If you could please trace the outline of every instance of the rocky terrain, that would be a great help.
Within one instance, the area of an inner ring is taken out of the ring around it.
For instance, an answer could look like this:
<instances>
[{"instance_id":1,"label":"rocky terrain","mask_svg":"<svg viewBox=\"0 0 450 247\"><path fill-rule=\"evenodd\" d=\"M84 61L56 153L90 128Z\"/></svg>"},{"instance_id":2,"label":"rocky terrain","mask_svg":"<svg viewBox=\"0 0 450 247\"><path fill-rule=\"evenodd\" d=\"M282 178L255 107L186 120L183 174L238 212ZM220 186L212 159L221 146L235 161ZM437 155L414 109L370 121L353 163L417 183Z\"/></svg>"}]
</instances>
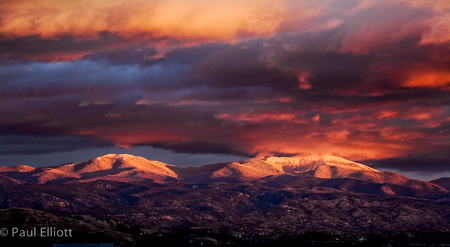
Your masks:
<instances>
[{"instance_id":1,"label":"rocky terrain","mask_svg":"<svg viewBox=\"0 0 450 247\"><path fill-rule=\"evenodd\" d=\"M394 172L381 172L363 165L333 156L307 157L276 157L256 158L240 162L222 163L198 167L181 168L155 161L129 155L107 155L87 161L53 167L37 168L22 166L0 168L0 206L4 209L25 208L67 215L88 215L102 221L127 222L150 234L168 234L175 228L204 227L214 229L221 223L227 223L232 230L270 235L280 234L292 236L314 231L336 234L350 233L355 234L392 234L400 232L450 232L450 193L444 188L432 183L410 179ZM2 221L6 222L6 215L2 214Z\"/></svg>"}]
</instances>

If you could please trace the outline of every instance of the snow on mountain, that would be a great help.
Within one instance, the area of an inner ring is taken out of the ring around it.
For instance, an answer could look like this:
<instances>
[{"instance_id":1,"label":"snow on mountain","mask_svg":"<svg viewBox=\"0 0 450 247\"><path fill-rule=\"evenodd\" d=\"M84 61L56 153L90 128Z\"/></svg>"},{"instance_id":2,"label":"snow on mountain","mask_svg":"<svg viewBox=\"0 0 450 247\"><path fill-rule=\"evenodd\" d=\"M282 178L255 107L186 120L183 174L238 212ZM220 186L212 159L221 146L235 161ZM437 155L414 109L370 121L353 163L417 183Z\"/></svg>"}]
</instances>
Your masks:
<instances>
[{"instance_id":1,"label":"snow on mountain","mask_svg":"<svg viewBox=\"0 0 450 247\"><path fill-rule=\"evenodd\" d=\"M276 157L259 157L239 162L233 162L210 173L203 179L211 180L234 181L232 180L250 181L269 176L275 176L283 174L302 175L310 175L319 178L353 178L376 183L383 183L404 184L410 180L406 177L393 172L382 172L364 165L335 156L331 155L316 155L312 156Z\"/></svg>"},{"instance_id":2,"label":"snow on mountain","mask_svg":"<svg viewBox=\"0 0 450 247\"><path fill-rule=\"evenodd\" d=\"M287 176L305 177L324 179L353 179L378 184L388 184L406 186L420 190L441 191L447 191L434 184L422 181L413 180L394 172L382 172L364 165L332 155L319 155L284 157L258 157L238 162L226 162L196 167L178 167L157 161L152 161L141 157L125 154L109 154L83 162L64 164L59 166L35 168L27 166L0 167L0 186L6 186L23 183L46 183L87 182L97 180L112 180L126 182L140 181L150 179L161 184L167 181L181 180L185 182L204 183L221 181L226 182L252 181L264 178Z\"/></svg>"},{"instance_id":3,"label":"snow on mountain","mask_svg":"<svg viewBox=\"0 0 450 247\"><path fill-rule=\"evenodd\" d=\"M151 161L141 157L125 154L109 154L86 161L51 167L35 168L25 166L7 167L0 168L0 174L16 179L21 179L27 182L40 183L56 183L67 182L75 180L84 182L102 179L105 180L113 180L126 182L133 181L137 181L147 179L152 179L156 182L162 182L168 178L176 179L177 175L172 170L167 167L170 165L157 161Z\"/></svg>"}]
</instances>

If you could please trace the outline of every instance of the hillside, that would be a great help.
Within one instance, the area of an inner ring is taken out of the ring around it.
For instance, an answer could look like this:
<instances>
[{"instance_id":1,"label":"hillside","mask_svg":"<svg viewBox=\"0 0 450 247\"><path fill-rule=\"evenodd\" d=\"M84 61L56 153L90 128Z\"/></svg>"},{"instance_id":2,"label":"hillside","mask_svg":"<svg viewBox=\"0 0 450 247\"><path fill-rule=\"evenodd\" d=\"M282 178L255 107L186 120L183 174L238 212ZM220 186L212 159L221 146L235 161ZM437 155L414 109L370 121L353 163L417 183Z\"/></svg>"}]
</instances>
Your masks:
<instances>
[{"instance_id":1,"label":"hillside","mask_svg":"<svg viewBox=\"0 0 450 247\"><path fill-rule=\"evenodd\" d=\"M434 180L433 180L429 182L440 186L448 190L450 190L450 177L444 177Z\"/></svg>"},{"instance_id":2,"label":"hillside","mask_svg":"<svg viewBox=\"0 0 450 247\"><path fill-rule=\"evenodd\" d=\"M0 168L0 175L7 177L24 181L30 183L61 183L74 181L83 182L98 180L110 180L127 182L151 179L158 182L162 182L168 179L176 179L177 175L170 169L167 164L157 161L150 161L144 158L125 154L109 154L86 161L61 165L60 166L48 167L34 168L26 166L6 167Z\"/></svg>"}]
</instances>

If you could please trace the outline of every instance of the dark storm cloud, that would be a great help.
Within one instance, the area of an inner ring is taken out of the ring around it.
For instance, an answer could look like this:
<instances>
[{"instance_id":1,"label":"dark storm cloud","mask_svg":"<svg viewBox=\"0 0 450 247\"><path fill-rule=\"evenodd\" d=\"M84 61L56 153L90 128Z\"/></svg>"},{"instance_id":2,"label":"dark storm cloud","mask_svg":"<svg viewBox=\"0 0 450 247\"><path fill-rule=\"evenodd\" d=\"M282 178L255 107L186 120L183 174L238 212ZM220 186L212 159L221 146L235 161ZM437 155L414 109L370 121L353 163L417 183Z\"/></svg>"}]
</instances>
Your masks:
<instances>
[{"instance_id":1,"label":"dark storm cloud","mask_svg":"<svg viewBox=\"0 0 450 247\"><path fill-rule=\"evenodd\" d=\"M104 51L96 52L90 55L86 55L83 59L105 63L113 65L141 65L142 67L149 66L156 64L167 64L168 61L171 64L195 64L220 51L230 47L230 45L220 43L204 44L200 44L196 46L180 47L175 46L172 44L167 47L163 46L158 48L150 46L153 43L157 42L157 40L148 40L149 45L133 46L127 46L115 49L109 49Z\"/></svg>"},{"instance_id":2,"label":"dark storm cloud","mask_svg":"<svg viewBox=\"0 0 450 247\"><path fill-rule=\"evenodd\" d=\"M104 144L94 144L90 141L83 138L74 137L68 136L61 136L51 137L16 135L2 135L0 138L0 155L30 155L39 154L54 153L68 151L81 150L102 147L107 146Z\"/></svg>"},{"instance_id":3,"label":"dark storm cloud","mask_svg":"<svg viewBox=\"0 0 450 247\"><path fill-rule=\"evenodd\" d=\"M134 35L127 37L105 32L99 34L98 39L67 36L50 39L32 36L0 41L1 59L12 62L0 68L0 129L3 136L33 136L35 141L17 138L9 148L6 141L1 144L5 153L30 153L42 138L57 138L37 150L48 152L58 143L69 142L54 150L75 150L85 143L63 139L68 136L98 145L116 145L120 147L150 146L181 153L235 154L244 156L322 152L334 153L351 159L368 160L375 166L405 169L408 160L444 169L450 133L450 99L448 94L450 77L450 48L448 41L436 43L423 41L433 29L427 23L436 13L430 9L410 8L405 4L363 6L358 10L354 10L359 1L348 1L350 13L335 16L326 14L311 21L314 25L308 30L293 32L298 23L285 23L279 27L284 33L232 42L185 43L174 38L144 39ZM421 165L410 165L409 170L421 170ZM432 152L438 159L426 159ZM412 153L417 155L400 158Z\"/></svg>"},{"instance_id":4,"label":"dark storm cloud","mask_svg":"<svg viewBox=\"0 0 450 247\"><path fill-rule=\"evenodd\" d=\"M156 54L153 49L136 50L132 47L128 49L118 49L97 53L82 60L68 63L20 65L11 67L4 74L4 98L15 97L4 110L11 119L1 125L5 133L27 133L56 135L65 133L86 135L87 138L140 146L145 140L131 142L111 132L122 132L131 136L139 134L129 129L166 131L173 133L172 137L162 136L157 138L157 133L151 131L146 135L155 142L146 144L184 152L193 152L203 146L207 152L217 153L219 149L230 150L224 152L240 152L233 142L238 141L246 123L238 119L228 124L237 129L234 134L222 124L223 120L216 118L222 114L239 114L247 112L252 114L240 119L253 122L264 121L269 128L277 129L276 125L267 125L272 121L277 121L276 116L268 118L267 114L288 114L287 118L280 115L280 119L297 121L298 128L310 129L312 118L319 115L318 123L324 131L334 131L347 127L347 139L361 138L360 124L368 124L375 119L370 117L381 107L414 101L416 105L430 106L429 97L444 99L445 92L438 90L411 90L393 86L398 90L378 95L357 94L372 72L370 67L374 61L379 62L380 57L369 55L344 54L324 48L310 49L303 51L286 49L283 45L283 39L292 39L292 36L301 37L310 43L316 42L308 33L287 35L267 40L254 40L231 45L215 45L180 48L169 52L161 59L146 64L145 54ZM377 120L378 127L408 128L413 129L421 126L417 119L389 118ZM298 74L305 70L312 74L306 79L311 85L310 90L300 90ZM227 144L210 142L214 139L222 140L223 136L212 135L218 128L234 138ZM187 139L181 144L162 140L174 137ZM17 116L13 111L18 111L23 123L13 123ZM364 133L375 138L377 127ZM187 150L188 145L183 143L195 143L198 148ZM207 131L203 133L194 130L202 125ZM353 118L345 124L335 122ZM218 148L205 148L212 143ZM206 139L203 143L194 139ZM188 125L180 128L180 123ZM337 135L329 134L330 139ZM48 122L56 123L49 126Z\"/></svg>"},{"instance_id":5,"label":"dark storm cloud","mask_svg":"<svg viewBox=\"0 0 450 247\"><path fill-rule=\"evenodd\" d=\"M71 36L63 36L53 39L47 39L37 36L30 36L12 39L8 39L0 40L0 57L6 58L10 61L15 62L21 62L38 61L47 62L45 61L71 60L79 58L92 53L102 51L119 46L123 46L133 44L134 42L112 34L105 31L106 32L100 32L97 37L82 39Z\"/></svg>"},{"instance_id":6,"label":"dark storm cloud","mask_svg":"<svg viewBox=\"0 0 450 247\"><path fill-rule=\"evenodd\" d=\"M171 142L151 143L146 145L156 148L159 148L173 151L178 153L201 154L231 154L240 156L245 157L252 157L256 154L251 154L245 153L235 148L235 145L231 144L223 143L208 142L200 141L191 141L187 142ZM144 143L139 145L145 145Z\"/></svg>"},{"instance_id":7,"label":"dark storm cloud","mask_svg":"<svg viewBox=\"0 0 450 247\"><path fill-rule=\"evenodd\" d=\"M2 88L0 95L2 99L9 98L38 97L54 97L60 95L83 95L88 100L110 101L111 99L124 93L139 89L139 87L148 88L151 90L157 88L168 89L173 88L173 84L179 82L181 77L186 74L189 67L185 65L174 64L169 66L166 64L159 64L141 69L136 65L119 65L111 66L107 64L81 60L79 61L69 62L63 63L59 62L50 64L36 63L4 67L0 68L0 84Z\"/></svg>"},{"instance_id":8,"label":"dark storm cloud","mask_svg":"<svg viewBox=\"0 0 450 247\"><path fill-rule=\"evenodd\" d=\"M279 68L272 68L268 67L267 61L259 61L262 52L260 49L248 48L240 46L236 46L213 55L207 58L194 68L194 77L201 81L205 81L208 86L213 88L246 87L267 87L276 90L288 91L297 86L298 80L295 74L284 71Z\"/></svg>"},{"instance_id":9,"label":"dark storm cloud","mask_svg":"<svg viewBox=\"0 0 450 247\"><path fill-rule=\"evenodd\" d=\"M447 150L441 150L440 152L423 154L410 154L406 156L385 159L375 160L370 160L362 161L367 165L368 165L377 169L394 169L400 171L412 171L437 172L446 172L450 171L450 155L448 155L448 146L446 147L440 147Z\"/></svg>"},{"instance_id":10,"label":"dark storm cloud","mask_svg":"<svg viewBox=\"0 0 450 247\"><path fill-rule=\"evenodd\" d=\"M97 52L91 55L87 55L83 58L86 60L96 61L100 61L106 63L110 65L132 65L141 64L150 65L154 63L156 59L151 59L157 54L157 50L153 47L149 47L127 46L127 47L115 49L107 50L108 51Z\"/></svg>"}]
</instances>

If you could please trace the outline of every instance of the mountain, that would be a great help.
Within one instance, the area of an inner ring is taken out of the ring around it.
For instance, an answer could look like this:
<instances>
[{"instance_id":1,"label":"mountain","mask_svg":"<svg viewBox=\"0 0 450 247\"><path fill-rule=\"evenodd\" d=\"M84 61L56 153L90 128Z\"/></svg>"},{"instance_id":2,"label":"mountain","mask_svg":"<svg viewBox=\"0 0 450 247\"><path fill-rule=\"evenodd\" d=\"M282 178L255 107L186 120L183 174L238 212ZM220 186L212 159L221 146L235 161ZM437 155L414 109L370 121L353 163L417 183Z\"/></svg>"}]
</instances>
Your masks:
<instances>
[{"instance_id":1,"label":"mountain","mask_svg":"<svg viewBox=\"0 0 450 247\"><path fill-rule=\"evenodd\" d=\"M174 181L193 183L229 182L230 183L255 181L263 179L280 185L294 181L301 183L317 184L313 178L318 178L328 180L328 187L340 190L361 191L368 193L384 195L429 196L433 197L449 191L435 184L423 181L413 180L394 172L382 172L364 165L332 155L320 155L285 157L258 157L238 162L226 162L196 167L178 167L157 161L151 161L141 157L125 154L109 154L83 162L64 164L59 166L35 168L27 166L0 167L0 186L10 186L25 183L33 183L42 184L51 183L86 182L98 180L112 180L122 182L132 182L149 180L159 183L164 183Z\"/></svg>"},{"instance_id":2,"label":"mountain","mask_svg":"<svg viewBox=\"0 0 450 247\"><path fill-rule=\"evenodd\" d=\"M24 181L21 181L14 179L11 178L3 175L0 175L0 187L11 186L17 185L22 183Z\"/></svg>"},{"instance_id":3,"label":"mountain","mask_svg":"<svg viewBox=\"0 0 450 247\"><path fill-rule=\"evenodd\" d=\"M312 182L306 178L313 178L330 179L334 182L329 182L330 186L337 189L352 190L364 190L371 193L391 195L436 195L440 193L446 193L447 190L432 183L410 179L404 176L394 172L382 172L364 165L335 156L331 155L317 155L315 156L273 157L259 157L239 162L221 163L199 167L179 168L171 167L181 180L196 183L227 182L253 181L265 178L268 180L272 179L281 184L283 180L289 183L294 180L303 182L307 181Z\"/></svg>"},{"instance_id":4,"label":"mountain","mask_svg":"<svg viewBox=\"0 0 450 247\"><path fill-rule=\"evenodd\" d=\"M415 231L450 231L450 192L436 184L411 179L393 172L382 172L361 164L331 155L281 157L259 157L237 162L226 162L196 167L179 167L130 155L120 154L109 154L86 161L50 167L36 168L26 166L0 167L0 206L4 209L23 208L68 214L88 215L103 220L125 221L155 233L185 226L210 226L214 228L218 223L227 222L235 229L245 229L250 232L262 231L266 233L277 231L296 234L313 230L332 232L339 231L357 233L368 232L373 214L373 229L378 232ZM0 222L4 220L0 214Z\"/></svg>"},{"instance_id":5,"label":"mountain","mask_svg":"<svg viewBox=\"0 0 450 247\"><path fill-rule=\"evenodd\" d=\"M71 163L58 166L35 168L27 166L3 167L0 168L0 175L19 181L31 183L61 183L73 181L84 182L98 180L112 180L125 182L136 181L151 179L158 182L163 182L168 179L176 179L177 175L170 169L170 165L157 161L150 161L144 158L126 154L109 154L86 161L75 163Z\"/></svg>"},{"instance_id":6,"label":"mountain","mask_svg":"<svg viewBox=\"0 0 450 247\"><path fill-rule=\"evenodd\" d=\"M434 180L433 180L429 182L440 186L448 190L450 190L450 177L444 177Z\"/></svg>"},{"instance_id":7,"label":"mountain","mask_svg":"<svg viewBox=\"0 0 450 247\"><path fill-rule=\"evenodd\" d=\"M399 174L391 172L381 172L367 166L332 155L319 155L317 156L272 157L259 157L239 162L233 162L219 166L204 177L202 181L212 181L216 180L229 181L250 181L269 176L278 176L284 174L303 176L307 175L320 178L343 178L348 177L378 183L384 183L403 184L410 180ZM199 170L203 170L201 166Z\"/></svg>"}]
</instances>

